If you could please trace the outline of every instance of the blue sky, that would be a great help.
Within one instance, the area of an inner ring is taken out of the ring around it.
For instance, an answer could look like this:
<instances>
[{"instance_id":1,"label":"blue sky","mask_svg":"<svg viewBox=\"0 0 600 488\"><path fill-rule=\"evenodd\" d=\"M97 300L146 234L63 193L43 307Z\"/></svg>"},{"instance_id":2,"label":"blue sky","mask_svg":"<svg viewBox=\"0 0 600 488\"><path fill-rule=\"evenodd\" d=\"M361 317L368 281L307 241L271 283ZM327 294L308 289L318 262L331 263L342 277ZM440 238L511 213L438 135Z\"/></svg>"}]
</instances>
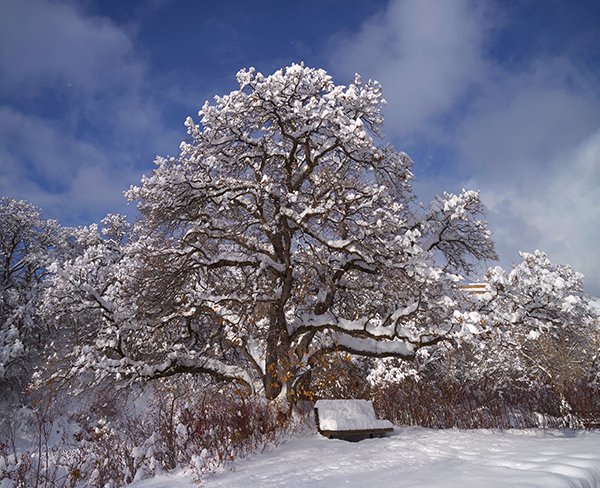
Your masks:
<instances>
[{"instance_id":1,"label":"blue sky","mask_svg":"<svg viewBox=\"0 0 600 488\"><path fill-rule=\"evenodd\" d=\"M516 1L412 0L377 1L331 0L277 1L253 0L194 1L190 0L102 1L0 0L0 195L26 199L42 207L46 215L71 226L100 220L107 212L132 212L121 193L152 170L154 155L176 154L180 140L185 136L183 121L187 115L195 115L206 99L235 89L235 72L252 65L265 74L296 61L327 69L338 83L349 83L355 73L381 81L387 101L385 138L414 158L417 196L425 202L437 193L465 188L480 189L504 267L518 260L518 250L544 249L557 262L569 263L585 274L588 291L600 296L600 26L600 3L596 0L522 0Z\"/></svg>"}]
</instances>

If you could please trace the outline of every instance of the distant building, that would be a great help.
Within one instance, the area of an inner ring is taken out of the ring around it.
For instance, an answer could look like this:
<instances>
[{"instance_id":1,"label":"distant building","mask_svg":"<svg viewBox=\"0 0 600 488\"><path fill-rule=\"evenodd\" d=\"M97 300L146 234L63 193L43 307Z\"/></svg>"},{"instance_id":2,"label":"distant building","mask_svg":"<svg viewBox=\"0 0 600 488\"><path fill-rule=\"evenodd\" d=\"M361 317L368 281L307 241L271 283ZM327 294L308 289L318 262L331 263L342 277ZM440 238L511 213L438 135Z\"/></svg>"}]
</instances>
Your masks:
<instances>
[{"instance_id":1,"label":"distant building","mask_svg":"<svg viewBox=\"0 0 600 488\"><path fill-rule=\"evenodd\" d=\"M471 284L460 285L458 288L461 290L465 291L470 294L483 294L492 290L487 283L469 283Z\"/></svg>"}]
</instances>

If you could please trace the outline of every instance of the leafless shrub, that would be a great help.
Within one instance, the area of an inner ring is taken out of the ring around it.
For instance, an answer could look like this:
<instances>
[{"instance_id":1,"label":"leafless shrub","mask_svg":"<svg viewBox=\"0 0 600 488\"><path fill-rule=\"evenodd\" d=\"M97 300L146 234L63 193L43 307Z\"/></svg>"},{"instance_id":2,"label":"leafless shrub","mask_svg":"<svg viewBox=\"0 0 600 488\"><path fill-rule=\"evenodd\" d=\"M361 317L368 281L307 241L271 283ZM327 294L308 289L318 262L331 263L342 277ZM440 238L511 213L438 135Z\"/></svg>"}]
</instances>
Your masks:
<instances>
[{"instance_id":1,"label":"leafless shrub","mask_svg":"<svg viewBox=\"0 0 600 488\"><path fill-rule=\"evenodd\" d=\"M430 378L418 380L409 377L400 383L390 383L373 390L373 394L376 407L381 415L400 425L417 425L435 428L538 428L580 428L586 426L586 419L600 419L594 400L599 392L586 384L580 384L564 392L560 392L548 386L541 385L537 388L527 390L518 388L498 390L491 388L484 389L479 384L458 383L445 378Z\"/></svg>"},{"instance_id":2,"label":"leafless shrub","mask_svg":"<svg viewBox=\"0 0 600 488\"><path fill-rule=\"evenodd\" d=\"M36 439L30 449L21 452L14 444L16 427L6 424L0 436L0 484L9 488L26 487L63 488L98 487L119 487L179 467L187 469L199 479L209 472L215 471L236 458L247 456L279 441L289 424L289 417L281 415L274 403L233 388L225 389L172 382L165 382L144 390L136 409L133 400L108 389L97 392L93 401L81 401L81 411L70 417L71 427L78 426L76 434L59 439L52 439L56 434L52 392L37 396L34 407L29 414L29 436Z\"/></svg>"}]
</instances>

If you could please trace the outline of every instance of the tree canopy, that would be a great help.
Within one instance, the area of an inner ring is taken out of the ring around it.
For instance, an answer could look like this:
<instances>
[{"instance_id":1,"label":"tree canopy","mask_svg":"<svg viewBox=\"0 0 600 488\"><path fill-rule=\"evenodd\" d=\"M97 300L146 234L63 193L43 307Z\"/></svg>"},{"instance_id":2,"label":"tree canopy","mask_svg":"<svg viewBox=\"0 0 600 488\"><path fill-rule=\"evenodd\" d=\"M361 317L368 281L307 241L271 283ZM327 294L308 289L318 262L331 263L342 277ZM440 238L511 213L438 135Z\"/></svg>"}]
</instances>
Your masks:
<instances>
[{"instance_id":1,"label":"tree canopy","mask_svg":"<svg viewBox=\"0 0 600 488\"><path fill-rule=\"evenodd\" d=\"M110 287L97 288L73 283L103 310L101 318L105 323L94 342L81 349L81 363L135 377L157 377L194 371L239 381L273 399L281 394L296 395L310 381L311 369L323 356L342 351L363 356L413 358L418 349L471 332L479 318L474 314L461 314L454 284L477 260L495 258L494 246L485 222L479 219L483 209L476 191L441 195L422 213L413 202L411 158L390 146L378 143L382 122L382 93L378 82L363 83L358 75L350 86L336 85L325 71L294 64L267 77L248 69L238 72L239 89L203 105L199 123L186 119L187 135L178 157L157 157L155 171L127 194L137 203L142 215ZM135 300L122 296L123 282L136 291Z\"/></svg>"}]
</instances>

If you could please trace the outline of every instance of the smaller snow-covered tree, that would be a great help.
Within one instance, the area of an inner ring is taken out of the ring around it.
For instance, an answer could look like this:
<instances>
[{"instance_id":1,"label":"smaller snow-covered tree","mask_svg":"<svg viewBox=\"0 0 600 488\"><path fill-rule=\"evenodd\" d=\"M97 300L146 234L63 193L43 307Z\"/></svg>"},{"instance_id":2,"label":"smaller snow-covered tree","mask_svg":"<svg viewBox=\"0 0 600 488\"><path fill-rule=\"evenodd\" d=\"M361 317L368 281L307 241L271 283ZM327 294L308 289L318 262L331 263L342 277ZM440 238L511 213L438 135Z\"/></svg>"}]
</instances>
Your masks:
<instances>
[{"instance_id":1,"label":"smaller snow-covered tree","mask_svg":"<svg viewBox=\"0 0 600 488\"><path fill-rule=\"evenodd\" d=\"M40 210L28 202L2 197L0 201L0 381L24 380L31 371L33 355L41 349L48 339L49 333L45 323L39 319L38 310L45 286L44 281L51 263L62 258L67 249L67 233L56 221L43 219Z\"/></svg>"},{"instance_id":2,"label":"smaller snow-covered tree","mask_svg":"<svg viewBox=\"0 0 600 488\"><path fill-rule=\"evenodd\" d=\"M582 287L582 276L569 267L552 263L543 252L521 253L523 259L510 272L496 266L487 272L485 286L478 287L478 291L463 287L465 309L476 311L481 320L476 335L456 348L448 341L423 351L410 363L396 363L392 360L382 360L368 377L375 386L376 400L389 417L404 422L433 426L496 427L551 425L581 425L582 420L597 418L599 329L598 317Z\"/></svg>"},{"instance_id":3,"label":"smaller snow-covered tree","mask_svg":"<svg viewBox=\"0 0 600 488\"><path fill-rule=\"evenodd\" d=\"M478 309L486 319L486 338L481 342L476 362L486 373L504 374L507 381L518 381L552 385L562 391L570 381L591 377L595 355L594 344L596 315L583 288L583 276L567 265L558 265L551 262L545 253L537 250L531 253L521 253L522 261L508 273L499 267L489 269L486 278L489 290L479 301Z\"/></svg>"},{"instance_id":4,"label":"smaller snow-covered tree","mask_svg":"<svg viewBox=\"0 0 600 488\"><path fill-rule=\"evenodd\" d=\"M115 214L110 214L102 220L100 230L96 224L74 230L74 236L79 252L62 263L54 263L51 269L53 273L49 278L43 304L43 313L46 320L53 323L56 328L62 332L62 338L60 355L66 356L73 367L62 368L61 377L65 374L85 371L89 365L101 362L94 352L100 353L105 361L110 360L102 354L109 348L120 348L118 338L116 342L112 339L121 322L132 313L131 303L124 300L123 284L128 278L123 264L132 229L125 216Z\"/></svg>"}]
</instances>

